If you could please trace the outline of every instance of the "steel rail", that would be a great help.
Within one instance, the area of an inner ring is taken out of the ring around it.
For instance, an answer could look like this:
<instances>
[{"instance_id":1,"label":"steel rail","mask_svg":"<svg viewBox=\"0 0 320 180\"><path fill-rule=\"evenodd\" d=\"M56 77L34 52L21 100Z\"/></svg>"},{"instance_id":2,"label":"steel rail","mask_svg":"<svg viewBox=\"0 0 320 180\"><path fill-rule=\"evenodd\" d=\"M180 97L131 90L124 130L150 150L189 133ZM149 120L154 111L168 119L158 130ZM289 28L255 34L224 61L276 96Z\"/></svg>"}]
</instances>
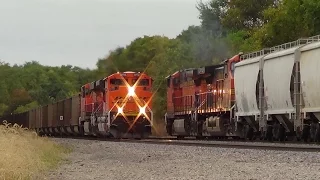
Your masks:
<instances>
[{"instance_id":1,"label":"steel rail","mask_svg":"<svg viewBox=\"0 0 320 180\"><path fill-rule=\"evenodd\" d=\"M120 139L104 138L92 136L84 136L74 137L66 136L68 137L58 136L52 136L53 138L78 139L84 140L103 141L114 142L137 143L151 144L166 145L176 145L183 146L206 147L223 148L246 149L266 150L283 151L287 151L310 152L320 152L320 145L316 144L305 144L281 143L275 142L277 143L264 142L232 141L227 141L223 140L219 141L209 140L194 140L196 139L177 140L176 138L166 137L153 137L146 139L139 139L141 140L133 139Z\"/></svg>"}]
</instances>

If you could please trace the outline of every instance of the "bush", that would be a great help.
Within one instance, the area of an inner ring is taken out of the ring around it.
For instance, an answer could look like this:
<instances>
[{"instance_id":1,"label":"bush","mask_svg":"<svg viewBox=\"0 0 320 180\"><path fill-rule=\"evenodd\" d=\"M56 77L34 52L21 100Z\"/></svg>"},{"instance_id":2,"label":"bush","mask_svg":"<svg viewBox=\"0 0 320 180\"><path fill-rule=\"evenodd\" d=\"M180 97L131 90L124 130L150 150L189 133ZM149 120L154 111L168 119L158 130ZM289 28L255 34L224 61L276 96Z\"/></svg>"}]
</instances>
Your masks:
<instances>
[{"instance_id":1,"label":"bush","mask_svg":"<svg viewBox=\"0 0 320 180\"><path fill-rule=\"evenodd\" d=\"M51 168L55 168L58 164L65 156L70 150L55 143L45 137L40 137L33 131L23 128L16 124L12 126L5 121L4 121L3 125L0 125L0 150L1 154L0 163L0 179L4 179L8 180L13 179L30 179L33 177L40 175L40 173Z\"/></svg>"}]
</instances>

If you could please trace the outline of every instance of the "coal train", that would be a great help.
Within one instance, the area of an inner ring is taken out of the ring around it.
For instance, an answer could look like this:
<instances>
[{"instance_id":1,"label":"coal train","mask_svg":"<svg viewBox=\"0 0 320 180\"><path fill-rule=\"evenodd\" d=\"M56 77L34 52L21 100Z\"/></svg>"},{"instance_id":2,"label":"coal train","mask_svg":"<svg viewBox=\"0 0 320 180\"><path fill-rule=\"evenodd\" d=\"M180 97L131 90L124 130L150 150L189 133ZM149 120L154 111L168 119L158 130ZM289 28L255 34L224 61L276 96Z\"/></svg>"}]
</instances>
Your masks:
<instances>
[{"instance_id":1,"label":"coal train","mask_svg":"<svg viewBox=\"0 0 320 180\"><path fill-rule=\"evenodd\" d=\"M143 138L151 135L153 122L152 101L152 78L145 73L135 72L119 72L109 75L108 77L83 85L79 93L74 96L60 101L36 108L26 112L2 117L1 120L6 120L11 124L15 123L36 131L39 135L62 135L99 136L119 138Z\"/></svg>"},{"instance_id":2,"label":"coal train","mask_svg":"<svg viewBox=\"0 0 320 180\"><path fill-rule=\"evenodd\" d=\"M258 138L262 140L289 140L320 141L320 73L320 35L317 35L269 48L247 54L240 53L224 61L220 64L198 68L183 69L174 73L167 77L167 111L165 115L166 129L168 134L180 138L188 137L207 138L239 138L252 140Z\"/></svg>"}]
</instances>

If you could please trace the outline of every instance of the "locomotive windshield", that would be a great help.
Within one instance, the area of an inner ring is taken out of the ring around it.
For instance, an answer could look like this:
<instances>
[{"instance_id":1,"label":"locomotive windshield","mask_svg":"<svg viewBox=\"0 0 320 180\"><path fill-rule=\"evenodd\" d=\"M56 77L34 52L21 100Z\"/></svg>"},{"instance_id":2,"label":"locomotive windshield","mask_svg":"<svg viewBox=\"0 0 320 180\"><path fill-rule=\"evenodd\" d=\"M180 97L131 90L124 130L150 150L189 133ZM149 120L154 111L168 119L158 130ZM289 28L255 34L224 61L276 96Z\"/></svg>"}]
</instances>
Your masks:
<instances>
[{"instance_id":1,"label":"locomotive windshield","mask_svg":"<svg viewBox=\"0 0 320 180\"><path fill-rule=\"evenodd\" d=\"M149 86L149 79L140 79L138 84L136 85L141 86ZM136 83L137 79L133 79L133 84Z\"/></svg>"},{"instance_id":2,"label":"locomotive windshield","mask_svg":"<svg viewBox=\"0 0 320 180\"><path fill-rule=\"evenodd\" d=\"M110 84L113 85L124 85L124 84L123 80L119 79L110 79Z\"/></svg>"},{"instance_id":3,"label":"locomotive windshield","mask_svg":"<svg viewBox=\"0 0 320 180\"><path fill-rule=\"evenodd\" d=\"M149 79L141 79L139 82L139 86L149 86Z\"/></svg>"}]
</instances>

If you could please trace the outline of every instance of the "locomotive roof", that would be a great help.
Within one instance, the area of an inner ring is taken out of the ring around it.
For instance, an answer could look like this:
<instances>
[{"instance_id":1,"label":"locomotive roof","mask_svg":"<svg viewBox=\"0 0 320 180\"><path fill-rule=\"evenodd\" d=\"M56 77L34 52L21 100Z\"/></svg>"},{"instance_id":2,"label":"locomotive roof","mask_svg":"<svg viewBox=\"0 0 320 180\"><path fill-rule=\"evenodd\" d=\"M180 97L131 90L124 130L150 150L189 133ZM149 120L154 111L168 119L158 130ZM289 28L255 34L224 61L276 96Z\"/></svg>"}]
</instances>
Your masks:
<instances>
[{"instance_id":1,"label":"locomotive roof","mask_svg":"<svg viewBox=\"0 0 320 180\"><path fill-rule=\"evenodd\" d=\"M216 69L218 69L223 68L223 64L214 64L216 65L201 66L203 67L195 68L189 68L183 69L176 71L173 73L165 77L165 79L167 79L177 74L178 73L182 73L188 71L193 71L193 75L196 76L204 74L213 74ZM201 72L202 72L203 70L203 73L198 73Z\"/></svg>"},{"instance_id":2,"label":"locomotive roof","mask_svg":"<svg viewBox=\"0 0 320 180\"><path fill-rule=\"evenodd\" d=\"M105 80L106 80L112 76L116 75L117 74L123 74L123 73L127 74L131 73L130 74L134 73L138 73L138 74L150 77L152 80L152 78L145 73L143 72L139 72L127 71L123 71L125 72L120 72L114 73L108 76L101 79L99 79L95 81L89 82L81 86L82 87L86 86L88 84L94 83L98 81Z\"/></svg>"},{"instance_id":3,"label":"locomotive roof","mask_svg":"<svg viewBox=\"0 0 320 180\"><path fill-rule=\"evenodd\" d=\"M118 72L111 74L108 76L104 78L104 80L112 76L119 74L138 74L148 76L146 73L142 72L127 71L123 71L125 72Z\"/></svg>"}]
</instances>

